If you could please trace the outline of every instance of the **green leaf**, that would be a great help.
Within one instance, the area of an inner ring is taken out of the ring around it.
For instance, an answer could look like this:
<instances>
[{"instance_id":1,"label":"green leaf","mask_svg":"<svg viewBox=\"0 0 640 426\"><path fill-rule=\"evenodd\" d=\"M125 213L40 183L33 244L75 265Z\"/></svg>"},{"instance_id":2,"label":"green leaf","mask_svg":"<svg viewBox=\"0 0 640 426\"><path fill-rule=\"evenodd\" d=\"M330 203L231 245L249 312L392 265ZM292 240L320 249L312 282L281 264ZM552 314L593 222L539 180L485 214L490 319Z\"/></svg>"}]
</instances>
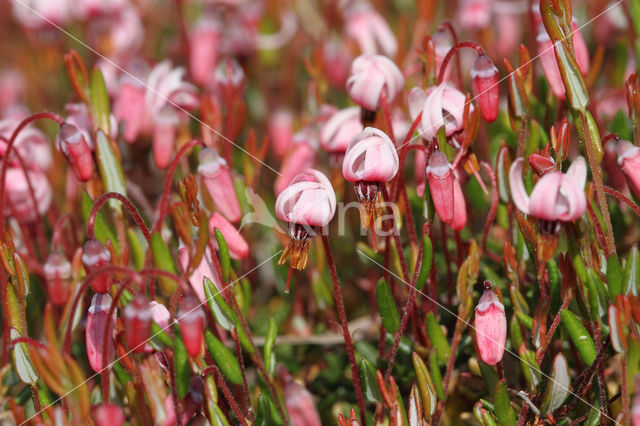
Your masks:
<instances>
[{"instance_id":1,"label":"green leaf","mask_svg":"<svg viewBox=\"0 0 640 426\"><path fill-rule=\"evenodd\" d=\"M154 321L152 321L151 326L151 337L149 343L157 350L163 350L166 348L173 348L173 342L167 333Z\"/></svg>"},{"instance_id":2,"label":"green leaf","mask_svg":"<svg viewBox=\"0 0 640 426\"><path fill-rule=\"evenodd\" d=\"M377 296L378 309L385 329L390 333L396 333L400 326L400 317L390 288L386 280L380 279L377 284L376 296Z\"/></svg>"},{"instance_id":3,"label":"green leaf","mask_svg":"<svg viewBox=\"0 0 640 426\"><path fill-rule=\"evenodd\" d=\"M364 396L367 401L371 403L375 403L382 400L382 397L377 383L376 376L376 371L373 365L365 358L361 358L360 363L360 371Z\"/></svg>"},{"instance_id":4,"label":"green leaf","mask_svg":"<svg viewBox=\"0 0 640 426\"><path fill-rule=\"evenodd\" d=\"M224 282L227 282L229 278L230 266L230 259L228 247L225 239L222 233L219 229L215 228L214 231L216 240L217 240L219 251L220 265Z\"/></svg>"},{"instance_id":5,"label":"green leaf","mask_svg":"<svg viewBox=\"0 0 640 426\"><path fill-rule=\"evenodd\" d=\"M218 405L212 405L212 407L213 415L211 416L212 426L230 426L230 425L226 418L224 414ZM256 425L258 424L257 422Z\"/></svg>"},{"instance_id":6,"label":"green leaf","mask_svg":"<svg viewBox=\"0 0 640 426\"><path fill-rule=\"evenodd\" d=\"M561 311L561 319L564 326L566 328L573 343L576 347L582 359L588 366L592 365L596 357L596 350L595 343L578 317L572 312L568 310Z\"/></svg>"},{"instance_id":7,"label":"green leaf","mask_svg":"<svg viewBox=\"0 0 640 426\"><path fill-rule=\"evenodd\" d=\"M433 347L437 348L437 351L439 359L442 363L446 363L450 356L451 350L448 342L435 316L431 311L426 316L427 332Z\"/></svg>"},{"instance_id":8,"label":"green leaf","mask_svg":"<svg viewBox=\"0 0 640 426\"><path fill-rule=\"evenodd\" d=\"M12 356L16 372L21 381L28 384L35 384L39 377L32 363L29 353L29 349L25 343L17 343L12 351ZM11 340L21 337L17 329L11 328L10 335Z\"/></svg>"},{"instance_id":9,"label":"green leaf","mask_svg":"<svg viewBox=\"0 0 640 426\"><path fill-rule=\"evenodd\" d=\"M423 361L417 353L413 352L412 355L412 360L422 401L423 416L428 420L435 412L437 401L437 397L431 377L427 368Z\"/></svg>"},{"instance_id":10,"label":"green leaf","mask_svg":"<svg viewBox=\"0 0 640 426\"><path fill-rule=\"evenodd\" d=\"M552 312L557 312L561 305L561 286L560 273L556 262L552 259L546 262L547 269L549 276L551 299L550 307Z\"/></svg>"},{"instance_id":11,"label":"green leaf","mask_svg":"<svg viewBox=\"0 0 640 426\"><path fill-rule=\"evenodd\" d=\"M520 328L520 324L518 319L515 313L511 318L509 325L509 334L511 343L513 348L518 348L522 345L523 341L522 332Z\"/></svg>"},{"instance_id":12,"label":"green leaf","mask_svg":"<svg viewBox=\"0 0 640 426\"><path fill-rule=\"evenodd\" d=\"M110 111L109 98L105 82L102 74L100 68L94 67L91 73L90 80L90 102L94 121L98 128L107 134L110 134Z\"/></svg>"},{"instance_id":13,"label":"green leaf","mask_svg":"<svg viewBox=\"0 0 640 426\"><path fill-rule=\"evenodd\" d=\"M270 424L269 420L271 419L270 407L267 401L263 395L259 393L257 400L257 408L256 417L254 422L254 426L269 426Z\"/></svg>"},{"instance_id":14,"label":"green leaf","mask_svg":"<svg viewBox=\"0 0 640 426\"><path fill-rule=\"evenodd\" d=\"M127 239L129 243L129 247L133 262L137 270L141 270L144 266L146 247L146 242L143 238L139 230L130 228L127 231Z\"/></svg>"},{"instance_id":15,"label":"green leaf","mask_svg":"<svg viewBox=\"0 0 640 426\"><path fill-rule=\"evenodd\" d=\"M622 289L625 295L629 294L638 295L638 277L640 276L639 255L638 248L634 245L631 249L628 255L625 263L623 285Z\"/></svg>"},{"instance_id":16,"label":"green leaf","mask_svg":"<svg viewBox=\"0 0 640 426\"><path fill-rule=\"evenodd\" d=\"M423 251L420 269L418 275L415 286L420 291L424 286L429 276L431 270L433 258L432 242L428 235L423 235Z\"/></svg>"},{"instance_id":17,"label":"green leaf","mask_svg":"<svg viewBox=\"0 0 640 426\"><path fill-rule=\"evenodd\" d=\"M242 384L243 380L242 372L237 359L233 353L218 339L209 331L206 331L205 336L205 341L207 348L223 375L227 377L233 384Z\"/></svg>"},{"instance_id":18,"label":"green leaf","mask_svg":"<svg viewBox=\"0 0 640 426\"><path fill-rule=\"evenodd\" d=\"M159 232L155 231L150 237L153 265L157 268L173 274L177 274L175 264L168 248L164 242ZM164 294L169 295L173 294L178 287L178 283L174 280L168 277L158 277L158 280L160 288Z\"/></svg>"},{"instance_id":19,"label":"green leaf","mask_svg":"<svg viewBox=\"0 0 640 426\"><path fill-rule=\"evenodd\" d=\"M615 300L617 295L621 294L622 290L622 282L623 278L622 271L618 258L616 254L611 254L607 259L607 284L609 291L611 300Z\"/></svg>"},{"instance_id":20,"label":"green leaf","mask_svg":"<svg viewBox=\"0 0 640 426\"><path fill-rule=\"evenodd\" d=\"M521 324L530 330L532 329L533 323L533 319L532 317L527 315L520 311L515 311L516 317L517 317Z\"/></svg>"},{"instance_id":21,"label":"green leaf","mask_svg":"<svg viewBox=\"0 0 640 426\"><path fill-rule=\"evenodd\" d=\"M566 96L568 104L573 108L579 111L585 111L589 101L589 97L584 79L573 54L570 53L565 43L561 41L555 41L554 44L557 62L566 91Z\"/></svg>"},{"instance_id":22,"label":"green leaf","mask_svg":"<svg viewBox=\"0 0 640 426\"><path fill-rule=\"evenodd\" d=\"M173 342L174 352L174 367L176 379L176 388L178 397L181 401L186 396L190 384L191 372L188 356L185 345L184 345L179 327L176 323L174 326L174 338Z\"/></svg>"},{"instance_id":23,"label":"green leaf","mask_svg":"<svg viewBox=\"0 0 640 426\"><path fill-rule=\"evenodd\" d=\"M124 176L119 159L115 155L105 133L98 129L96 136L96 143L95 150L101 178L107 192L116 192L126 197L126 188ZM109 206L119 212L123 210L119 201L113 199L109 201Z\"/></svg>"},{"instance_id":24,"label":"green leaf","mask_svg":"<svg viewBox=\"0 0 640 426\"><path fill-rule=\"evenodd\" d=\"M544 414L551 413L560 407L564 402L569 394L570 384L569 367L566 358L560 352L554 357L551 375L543 400L541 410Z\"/></svg>"},{"instance_id":25,"label":"green leaf","mask_svg":"<svg viewBox=\"0 0 640 426\"><path fill-rule=\"evenodd\" d=\"M101 209L97 214L94 223L94 231L96 238L106 246L107 239L111 241L117 253L119 253L119 244L115 235L108 226L105 220ZM88 222L89 217L94 204L87 192L83 192L81 199L81 207L83 219L86 225Z\"/></svg>"},{"instance_id":26,"label":"green leaf","mask_svg":"<svg viewBox=\"0 0 640 426\"><path fill-rule=\"evenodd\" d=\"M265 341L264 348L265 370L269 376L273 376L275 370L276 362L276 358L275 353L273 349L277 335L277 323L273 317L269 317L268 329Z\"/></svg>"},{"instance_id":27,"label":"green leaf","mask_svg":"<svg viewBox=\"0 0 640 426\"><path fill-rule=\"evenodd\" d=\"M133 383L133 377L122 367L118 361L114 361L112 365L112 370L116 378L122 387L125 388L127 383Z\"/></svg>"},{"instance_id":28,"label":"green leaf","mask_svg":"<svg viewBox=\"0 0 640 426\"><path fill-rule=\"evenodd\" d=\"M430 372L437 396L441 400L445 400L446 396L445 397L441 373L438 361L438 349L436 346L435 349L429 356L429 362Z\"/></svg>"},{"instance_id":29,"label":"green leaf","mask_svg":"<svg viewBox=\"0 0 640 426\"><path fill-rule=\"evenodd\" d=\"M516 416L514 411L510 404L510 399L505 380L501 380L496 384L495 393L495 413L499 423L502 426L515 426L516 422Z\"/></svg>"},{"instance_id":30,"label":"green leaf","mask_svg":"<svg viewBox=\"0 0 640 426\"><path fill-rule=\"evenodd\" d=\"M528 386L529 391L535 391L542 378L542 373L538 364L535 359L535 354L533 351L525 349L522 346L520 353L520 359L523 375Z\"/></svg>"},{"instance_id":31,"label":"green leaf","mask_svg":"<svg viewBox=\"0 0 640 426\"><path fill-rule=\"evenodd\" d=\"M220 293L210 279L206 277L204 277L203 283L205 295L207 300L208 305L213 316L217 323L224 329L228 331L235 328L235 316L222 297Z\"/></svg>"}]
</instances>

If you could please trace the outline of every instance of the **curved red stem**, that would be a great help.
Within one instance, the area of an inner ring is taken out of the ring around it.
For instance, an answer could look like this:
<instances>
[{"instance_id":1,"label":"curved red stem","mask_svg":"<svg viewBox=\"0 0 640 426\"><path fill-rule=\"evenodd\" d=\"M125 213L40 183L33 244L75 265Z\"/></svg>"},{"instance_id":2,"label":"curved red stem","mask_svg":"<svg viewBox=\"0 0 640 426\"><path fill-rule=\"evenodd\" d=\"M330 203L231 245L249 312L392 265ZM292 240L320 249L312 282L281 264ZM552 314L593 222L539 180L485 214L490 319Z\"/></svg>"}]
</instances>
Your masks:
<instances>
[{"instance_id":1,"label":"curved red stem","mask_svg":"<svg viewBox=\"0 0 640 426\"><path fill-rule=\"evenodd\" d=\"M487 240L491 224L493 223L496 214L499 201L498 185L496 176L489 163L482 161L481 165L489 176L492 183L492 192L491 205L483 230L481 249L492 260L496 262L502 262L501 258L493 253L489 252L486 247Z\"/></svg>"},{"instance_id":2,"label":"curved red stem","mask_svg":"<svg viewBox=\"0 0 640 426\"><path fill-rule=\"evenodd\" d=\"M620 201L624 202L626 204L640 217L640 207L627 197L618 191L608 186L604 186L604 192L608 194L613 196Z\"/></svg>"},{"instance_id":3,"label":"curved red stem","mask_svg":"<svg viewBox=\"0 0 640 426\"><path fill-rule=\"evenodd\" d=\"M95 221L100 208L110 199L115 199L121 202L126 208L142 232L148 244L150 241L150 233L139 212L129 199L120 193L114 192L107 192L99 197L96 201L89 215L87 227L88 238L95 239L94 226L95 228Z\"/></svg>"},{"instance_id":4,"label":"curved red stem","mask_svg":"<svg viewBox=\"0 0 640 426\"><path fill-rule=\"evenodd\" d=\"M10 341L9 346L12 347L17 344L20 343L24 343L39 349L45 350L46 349L46 345L31 338L27 337L19 337Z\"/></svg>"},{"instance_id":5,"label":"curved red stem","mask_svg":"<svg viewBox=\"0 0 640 426\"><path fill-rule=\"evenodd\" d=\"M455 44L449 51L445 57L442 63L439 71L437 83L440 84L443 82L446 68L454 55L462 48L470 48L476 51L480 55L486 54L484 50L478 43L471 41L463 41Z\"/></svg>"}]
</instances>

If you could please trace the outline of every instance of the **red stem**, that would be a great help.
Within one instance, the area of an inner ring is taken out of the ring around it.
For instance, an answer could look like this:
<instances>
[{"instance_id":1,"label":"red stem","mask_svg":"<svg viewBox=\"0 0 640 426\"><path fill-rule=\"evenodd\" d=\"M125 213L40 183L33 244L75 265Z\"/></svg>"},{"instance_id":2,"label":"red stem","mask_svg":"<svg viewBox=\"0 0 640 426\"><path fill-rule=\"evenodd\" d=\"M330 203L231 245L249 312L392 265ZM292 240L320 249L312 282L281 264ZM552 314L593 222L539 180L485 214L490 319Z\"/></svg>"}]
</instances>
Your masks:
<instances>
[{"instance_id":1,"label":"red stem","mask_svg":"<svg viewBox=\"0 0 640 426\"><path fill-rule=\"evenodd\" d=\"M142 232L147 242L150 243L150 233L139 212L129 199L121 194L116 192L107 192L99 197L96 201L91 211L88 219L87 232L90 239L95 239L95 235L94 230L96 217L101 207L110 199L115 199L121 202L129 212L132 217Z\"/></svg>"},{"instance_id":2,"label":"red stem","mask_svg":"<svg viewBox=\"0 0 640 426\"><path fill-rule=\"evenodd\" d=\"M486 247L487 240L491 225L495 218L499 201L498 185L496 176L489 164L483 161L481 165L490 178L492 185L492 196L490 209L484 226L482 239L481 250L492 260L496 262L502 262L502 259L498 256L488 251Z\"/></svg>"},{"instance_id":3,"label":"red stem","mask_svg":"<svg viewBox=\"0 0 640 426\"><path fill-rule=\"evenodd\" d=\"M18 337L10 341L9 346L12 347L17 344L20 343L24 343L39 349L45 350L46 349L46 345L31 338L27 337Z\"/></svg>"},{"instance_id":4,"label":"red stem","mask_svg":"<svg viewBox=\"0 0 640 426\"><path fill-rule=\"evenodd\" d=\"M465 48L469 48L473 49L480 55L485 54L484 49L478 43L471 41L463 41L455 44L449 51L445 57L441 65L438 76L438 84L442 83L444 79L445 71L454 54L456 54L460 49Z\"/></svg>"},{"instance_id":5,"label":"red stem","mask_svg":"<svg viewBox=\"0 0 640 426\"><path fill-rule=\"evenodd\" d=\"M640 217L640 207L632 201L627 197L618 191L608 186L603 187L605 193L613 196L626 204Z\"/></svg>"},{"instance_id":6,"label":"red stem","mask_svg":"<svg viewBox=\"0 0 640 426\"><path fill-rule=\"evenodd\" d=\"M449 21L445 21L439 25L439 30L444 28L448 30L452 37L454 46L459 40L456 32L451 22ZM456 56L456 62L457 74L459 84L462 84L462 70L460 56Z\"/></svg>"},{"instance_id":7,"label":"red stem","mask_svg":"<svg viewBox=\"0 0 640 426\"><path fill-rule=\"evenodd\" d=\"M228 403L235 415L238 420L243 426L247 426L244 413L242 413L233 395L226 384L217 366L213 365L208 367L203 371L203 376L213 371L215 380L222 391ZM277 395L274 395L274 398L277 398Z\"/></svg>"},{"instance_id":8,"label":"red stem","mask_svg":"<svg viewBox=\"0 0 640 426\"><path fill-rule=\"evenodd\" d=\"M361 425L366 426L366 417L365 406L360 379L360 373L356 363L353 343L351 337L348 327L348 323L344 303L339 285L335 263L330 247L328 237L322 234L322 240L331 275L333 287L333 291L336 302L336 306L341 324L349 359L351 365L352 377L353 382L360 412Z\"/></svg>"}]
</instances>

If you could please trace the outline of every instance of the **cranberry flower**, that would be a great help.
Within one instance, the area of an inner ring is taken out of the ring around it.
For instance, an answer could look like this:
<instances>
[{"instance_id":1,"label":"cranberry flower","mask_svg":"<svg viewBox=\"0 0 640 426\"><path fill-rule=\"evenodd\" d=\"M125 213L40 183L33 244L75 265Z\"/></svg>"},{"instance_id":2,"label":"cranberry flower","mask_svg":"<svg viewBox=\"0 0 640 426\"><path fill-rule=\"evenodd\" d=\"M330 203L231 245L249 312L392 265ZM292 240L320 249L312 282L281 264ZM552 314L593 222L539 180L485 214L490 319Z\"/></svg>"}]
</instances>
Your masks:
<instances>
[{"instance_id":1,"label":"cranberry flower","mask_svg":"<svg viewBox=\"0 0 640 426\"><path fill-rule=\"evenodd\" d=\"M294 177L301 173L306 169L311 168L315 162L318 143L315 130L310 127L306 127L294 134L292 140L292 150L282 163L280 174L276 180L275 185L275 190L276 194L280 194L290 183Z\"/></svg>"},{"instance_id":2,"label":"cranberry flower","mask_svg":"<svg viewBox=\"0 0 640 426\"><path fill-rule=\"evenodd\" d=\"M233 182L231 171L225 159L218 155L218 154L213 148L204 148L199 155L200 164L198 167L198 172L201 176L201 180L219 211L231 222L237 222L242 217L242 211L237 196Z\"/></svg>"},{"instance_id":3,"label":"cranberry flower","mask_svg":"<svg viewBox=\"0 0 640 426\"><path fill-rule=\"evenodd\" d=\"M11 167L7 169L5 180L5 186L8 202L4 214L15 218L21 223L32 223L47 212L51 204L52 198L52 190L47 176L42 172L35 170L27 170L26 174L20 167ZM29 185L32 187L34 199L32 198ZM35 199L35 206L32 200Z\"/></svg>"},{"instance_id":4,"label":"cranberry flower","mask_svg":"<svg viewBox=\"0 0 640 426\"><path fill-rule=\"evenodd\" d=\"M345 179L355 183L354 187L360 206L360 215L363 228L368 229L371 225L373 219L380 216L380 185L391 180L396 176L399 166L399 159L394 145L390 138L379 129L368 127L354 136L348 146L342 166L342 171Z\"/></svg>"},{"instance_id":5,"label":"cranberry flower","mask_svg":"<svg viewBox=\"0 0 640 426\"><path fill-rule=\"evenodd\" d=\"M507 330L507 324L504 306L494 292L489 281L485 281L484 286L484 291L475 310L475 319L474 323L475 327L477 345L482 361L490 365L493 365L501 361L504 353Z\"/></svg>"},{"instance_id":6,"label":"cranberry flower","mask_svg":"<svg viewBox=\"0 0 640 426\"><path fill-rule=\"evenodd\" d=\"M335 112L322 127L320 134L320 144L322 149L332 154L344 154L352 138L363 130L363 127L360 120L360 112L358 107L351 107Z\"/></svg>"},{"instance_id":7,"label":"cranberry flower","mask_svg":"<svg viewBox=\"0 0 640 426\"><path fill-rule=\"evenodd\" d=\"M618 156L618 164L621 168L626 178L630 188L636 197L640 197L640 148L631 144L629 141L620 141L617 146L616 149Z\"/></svg>"},{"instance_id":8,"label":"cranberry flower","mask_svg":"<svg viewBox=\"0 0 640 426\"><path fill-rule=\"evenodd\" d=\"M460 183L455 174L452 166L442 152L436 150L432 154L429 160L429 164L426 170L431 195L436 211L442 222L447 223L453 230L461 230L465 226L467 221L466 204Z\"/></svg>"},{"instance_id":9,"label":"cranberry flower","mask_svg":"<svg viewBox=\"0 0 640 426\"><path fill-rule=\"evenodd\" d=\"M283 264L289 258L291 268L301 270L306 266L309 243L308 239L311 228L326 226L334 216L336 208L336 199L334 191L329 181L324 174L314 169L308 169L295 177L286 189L279 194L276 201L275 212L278 217L289 224L289 231L290 241L279 259L279 264Z\"/></svg>"},{"instance_id":10,"label":"cranberry flower","mask_svg":"<svg viewBox=\"0 0 640 426\"><path fill-rule=\"evenodd\" d=\"M566 173L554 171L544 174L537 182L530 196L527 193L523 182L522 171L524 160L518 157L512 165L509 176L512 199L517 207L525 214L533 216L546 221L554 222L559 221L568 222L578 219L586 210L586 198L584 190L587 172L586 163L583 157L579 156L573 162Z\"/></svg>"},{"instance_id":11,"label":"cranberry flower","mask_svg":"<svg viewBox=\"0 0 640 426\"><path fill-rule=\"evenodd\" d=\"M397 49L397 43L394 35L389 26L382 16L370 5L366 3L356 3L345 12L345 32L347 37L355 40L363 54L383 54L389 57L395 56Z\"/></svg>"},{"instance_id":12,"label":"cranberry flower","mask_svg":"<svg viewBox=\"0 0 640 426\"><path fill-rule=\"evenodd\" d=\"M464 94L455 88L448 85L446 82L431 88L426 92L419 88L413 88L409 94L409 108L410 114L414 120L421 111L422 116L419 130L422 137L429 141L433 139L436 135L438 130L443 126L445 126L446 136L449 137L462 130L463 126L463 117L466 99Z\"/></svg>"}]
</instances>

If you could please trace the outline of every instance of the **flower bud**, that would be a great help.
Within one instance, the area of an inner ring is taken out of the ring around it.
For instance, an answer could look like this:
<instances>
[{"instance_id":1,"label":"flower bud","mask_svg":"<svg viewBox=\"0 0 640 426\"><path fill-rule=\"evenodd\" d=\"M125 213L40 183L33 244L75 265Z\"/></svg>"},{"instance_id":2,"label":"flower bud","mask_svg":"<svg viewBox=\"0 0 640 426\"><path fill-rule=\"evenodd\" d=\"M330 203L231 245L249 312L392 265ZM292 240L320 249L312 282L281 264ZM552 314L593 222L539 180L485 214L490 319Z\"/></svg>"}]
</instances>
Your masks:
<instances>
[{"instance_id":1,"label":"flower bud","mask_svg":"<svg viewBox=\"0 0 640 426\"><path fill-rule=\"evenodd\" d=\"M553 170L555 166L555 162L553 158L548 154L543 154L533 153L528 157L528 161L533 170L535 171L538 176L542 176L546 173Z\"/></svg>"},{"instance_id":2,"label":"flower bud","mask_svg":"<svg viewBox=\"0 0 640 426\"><path fill-rule=\"evenodd\" d=\"M111 254L99 240L91 239L84 244L82 257L81 257L86 273L88 274L110 263L111 261ZM102 274L91 281L91 286L94 291L98 293L105 293L109 290L111 282L111 278L110 274Z\"/></svg>"},{"instance_id":3,"label":"flower bud","mask_svg":"<svg viewBox=\"0 0 640 426\"><path fill-rule=\"evenodd\" d=\"M126 342L129 349L136 353L140 353L144 351L146 342L150 336L152 315L151 307L143 294L137 294L124 309L124 329Z\"/></svg>"},{"instance_id":4,"label":"flower bud","mask_svg":"<svg viewBox=\"0 0 640 426\"><path fill-rule=\"evenodd\" d=\"M180 303L178 314L178 321L184 344L188 354L192 357L197 356L200 352L202 344L204 322L205 318L197 299L191 296L187 296Z\"/></svg>"},{"instance_id":5,"label":"flower bud","mask_svg":"<svg viewBox=\"0 0 640 426\"><path fill-rule=\"evenodd\" d=\"M241 219L242 213L234 186L231 171L225 159L219 156L215 150L210 148L206 148L201 151L199 158L200 164L198 168L198 172L202 177L203 182L218 210L231 222L236 222Z\"/></svg>"},{"instance_id":6,"label":"flower bud","mask_svg":"<svg viewBox=\"0 0 640 426\"><path fill-rule=\"evenodd\" d=\"M621 167L630 188L636 197L640 197L640 147L635 146L627 141L620 141L617 146L618 158L618 165Z\"/></svg>"},{"instance_id":7,"label":"flower bud","mask_svg":"<svg viewBox=\"0 0 640 426\"><path fill-rule=\"evenodd\" d=\"M229 254L232 259L240 260L246 258L249 252L249 247L246 241L237 229L221 215L215 212L214 212L209 221L209 225L211 238L215 238L215 229L218 229L222 234L227 244Z\"/></svg>"},{"instance_id":8,"label":"flower bud","mask_svg":"<svg viewBox=\"0 0 640 426\"><path fill-rule=\"evenodd\" d=\"M71 280L71 264L62 253L53 252L47 259L44 265L44 273L47 284L47 288L48 294L53 304L58 306L62 305L67 301L69 293L69 287Z\"/></svg>"},{"instance_id":9,"label":"flower bud","mask_svg":"<svg viewBox=\"0 0 640 426\"><path fill-rule=\"evenodd\" d=\"M114 356L115 352L115 348L112 336L108 336L106 344L108 345L107 352L107 359L103 358L105 350L104 346L105 342L104 336L107 325L111 327L115 324L115 309L112 318L107 318L112 303L112 299L110 295L106 294L95 294L92 299L88 312L86 323L85 339L86 343L86 350L90 365L95 372L100 372Z\"/></svg>"},{"instance_id":10,"label":"flower bud","mask_svg":"<svg viewBox=\"0 0 640 426\"><path fill-rule=\"evenodd\" d=\"M506 317L504 307L493 290L490 281L485 281L484 287L485 289L475 309L475 326L477 346L479 350L482 361L490 365L493 365L501 361L504 353L507 329Z\"/></svg>"},{"instance_id":11,"label":"flower bud","mask_svg":"<svg viewBox=\"0 0 640 426\"><path fill-rule=\"evenodd\" d=\"M92 412L95 422L96 426L120 426L124 425L125 421L125 417L123 412L121 408L117 405L110 403L102 403L93 407L92 408Z\"/></svg>"},{"instance_id":12,"label":"flower bud","mask_svg":"<svg viewBox=\"0 0 640 426\"><path fill-rule=\"evenodd\" d=\"M177 114L171 108L165 107L154 116L152 144L153 157L155 165L160 169L166 169L169 165L173 156L179 121Z\"/></svg>"},{"instance_id":13,"label":"flower bud","mask_svg":"<svg viewBox=\"0 0 640 426\"><path fill-rule=\"evenodd\" d=\"M429 160L429 164L426 171L431 195L435 209L441 221L448 224L452 229L457 230L463 229L467 221L466 204L460 183L454 173L452 166L442 152L436 150L432 154Z\"/></svg>"},{"instance_id":14,"label":"flower bud","mask_svg":"<svg viewBox=\"0 0 640 426\"><path fill-rule=\"evenodd\" d=\"M480 109L483 120L487 122L493 122L497 118L498 112L499 93L498 78L498 71L489 57L483 54L478 56L475 61L471 70L471 82L473 94Z\"/></svg>"},{"instance_id":15,"label":"flower bud","mask_svg":"<svg viewBox=\"0 0 640 426\"><path fill-rule=\"evenodd\" d=\"M60 126L59 141L59 146L60 150L68 162L71 169L78 180L85 182L89 180L93 172L94 164L91 150L88 145L84 137L77 127L68 123L64 123Z\"/></svg>"}]
</instances>

